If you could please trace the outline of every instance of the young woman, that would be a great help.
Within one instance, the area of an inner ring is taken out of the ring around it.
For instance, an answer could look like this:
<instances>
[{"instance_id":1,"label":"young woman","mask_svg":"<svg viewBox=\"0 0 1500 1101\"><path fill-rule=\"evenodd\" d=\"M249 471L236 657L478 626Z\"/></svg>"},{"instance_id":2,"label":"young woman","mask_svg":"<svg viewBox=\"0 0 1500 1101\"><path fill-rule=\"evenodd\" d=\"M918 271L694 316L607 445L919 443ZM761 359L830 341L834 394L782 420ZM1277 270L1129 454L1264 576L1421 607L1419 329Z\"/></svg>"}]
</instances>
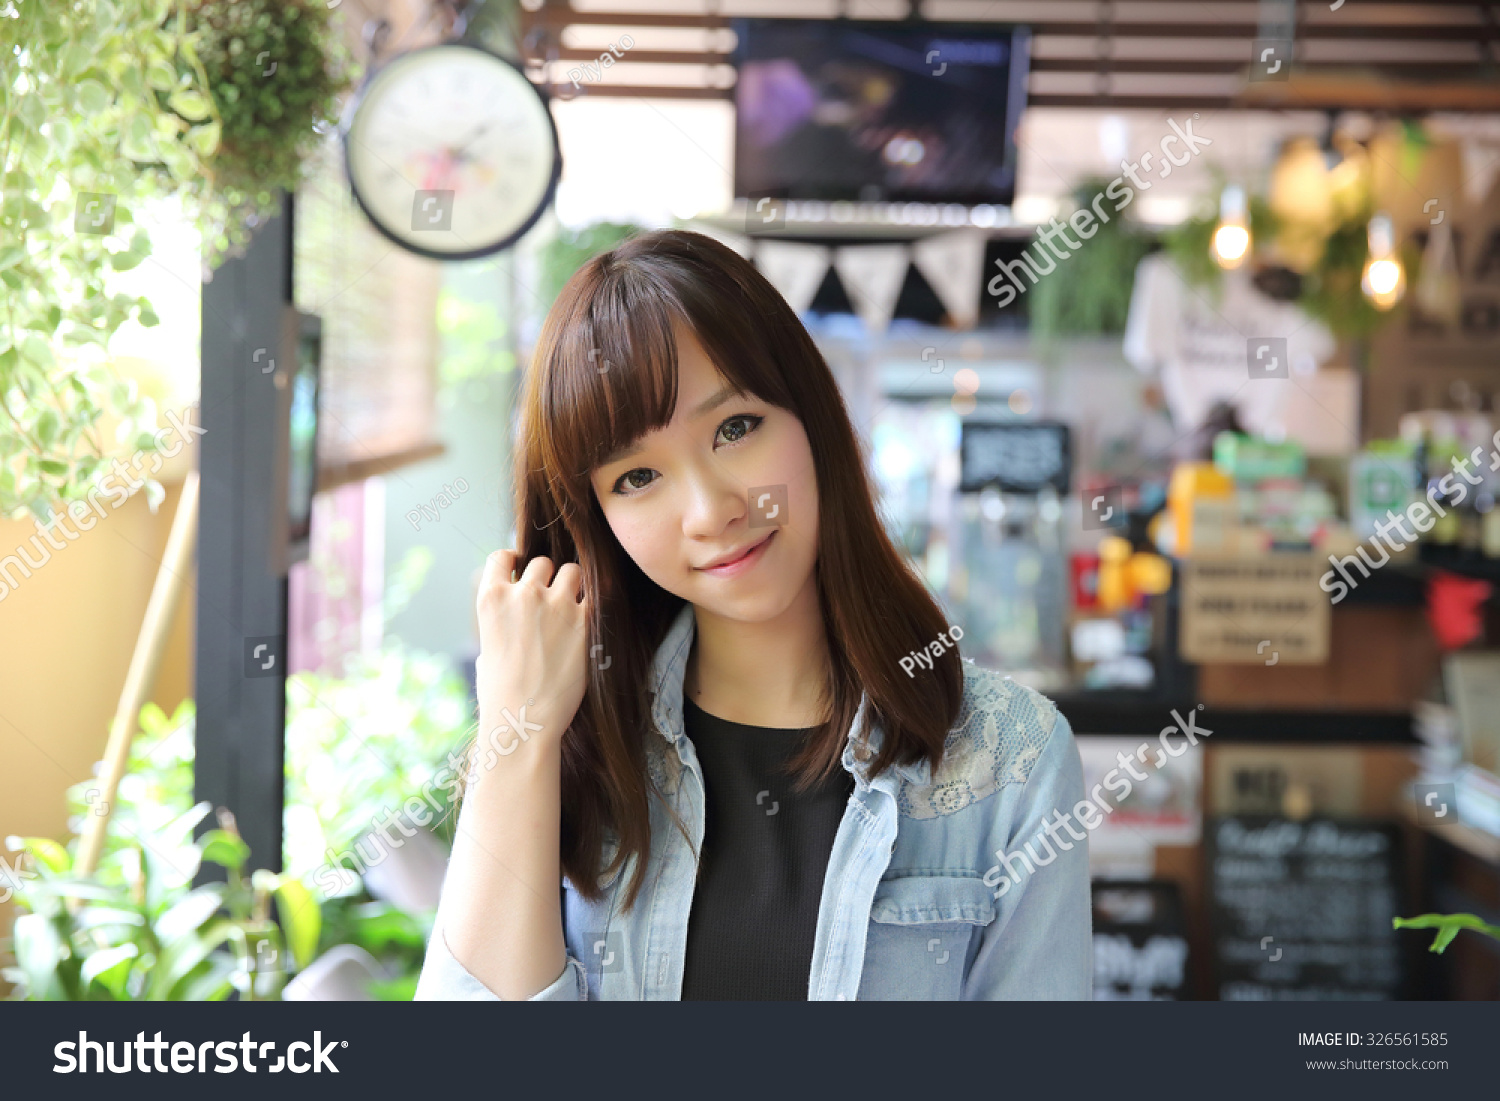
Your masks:
<instances>
[{"instance_id":1,"label":"young woman","mask_svg":"<svg viewBox=\"0 0 1500 1101\"><path fill-rule=\"evenodd\" d=\"M881 527L853 427L831 372L795 314L752 264L709 236L674 230L642 234L587 263L567 284L545 321L526 382L517 452L517 548L491 554L479 590L478 732L440 909L417 992L420 999L1085 999L1091 994L1092 950L1086 833L1059 824L1083 799L1081 762L1067 723L1044 697L959 657L954 629Z\"/></svg>"}]
</instances>

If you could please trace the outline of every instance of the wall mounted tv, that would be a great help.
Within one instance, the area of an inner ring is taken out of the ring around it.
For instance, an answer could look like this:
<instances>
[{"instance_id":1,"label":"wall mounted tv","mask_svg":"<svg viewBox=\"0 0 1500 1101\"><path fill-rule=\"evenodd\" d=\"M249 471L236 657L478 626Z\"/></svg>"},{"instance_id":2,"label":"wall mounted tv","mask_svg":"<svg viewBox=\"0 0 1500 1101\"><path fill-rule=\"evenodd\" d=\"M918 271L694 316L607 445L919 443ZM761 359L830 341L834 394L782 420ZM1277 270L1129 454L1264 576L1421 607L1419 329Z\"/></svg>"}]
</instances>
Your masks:
<instances>
[{"instance_id":1,"label":"wall mounted tv","mask_svg":"<svg viewBox=\"0 0 1500 1101\"><path fill-rule=\"evenodd\" d=\"M1025 104L1030 36L1026 28L990 24L766 19L734 19L738 41L733 59L737 68L735 184L737 197L1009 205L1013 197L1016 177L1015 129Z\"/></svg>"}]
</instances>

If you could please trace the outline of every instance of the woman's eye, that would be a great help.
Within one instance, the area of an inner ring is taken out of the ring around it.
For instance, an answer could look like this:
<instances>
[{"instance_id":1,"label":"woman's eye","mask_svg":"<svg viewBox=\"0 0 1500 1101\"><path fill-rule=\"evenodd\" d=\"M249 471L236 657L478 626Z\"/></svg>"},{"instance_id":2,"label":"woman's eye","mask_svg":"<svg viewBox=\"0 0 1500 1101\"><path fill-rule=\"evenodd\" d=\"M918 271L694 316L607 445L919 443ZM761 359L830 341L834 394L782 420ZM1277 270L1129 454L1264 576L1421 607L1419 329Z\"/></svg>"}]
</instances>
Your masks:
<instances>
[{"instance_id":1,"label":"woman's eye","mask_svg":"<svg viewBox=\"0 0 1500 1101\"><path fill-rule=\"evenodd\" d=\"M649 485L654 472L646 468L636 468L623 474L615 483L614 492L618 494L623 494L622 486L637 490L642 489Z\"/></svg>"},{"instance_id":2,"label":"woman's eye","mask_svg":"<svg viewBox=\"0 0 1500 1101\"><path fill-rule=\"evenodd\" d=\"M739 441L759 427L764 418L756 415L745 414L733 416L721 424L718 434L728 443L734 443Z\"/></svg>"}]
</instances>

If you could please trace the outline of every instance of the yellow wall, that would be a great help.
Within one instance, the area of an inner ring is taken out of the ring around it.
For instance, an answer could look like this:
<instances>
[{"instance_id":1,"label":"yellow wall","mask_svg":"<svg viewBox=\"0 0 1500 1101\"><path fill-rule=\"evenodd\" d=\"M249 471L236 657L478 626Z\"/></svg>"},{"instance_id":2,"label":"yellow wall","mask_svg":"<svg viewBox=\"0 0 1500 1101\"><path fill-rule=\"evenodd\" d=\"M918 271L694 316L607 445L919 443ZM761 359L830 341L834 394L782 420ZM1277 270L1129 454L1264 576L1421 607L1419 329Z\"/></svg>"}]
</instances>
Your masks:
<instances>
[{"instance_id":1,"label":"yellow wall","mask_svg":"<svg viewBox=\"0 0 1500 1101\"><path fill-rule=\"evenodd\" d=\"M116 707L179 499L186 463L176 461L160 473L168 495L153 516L141 491L115 509L101 496L106 516L72 542L56 534L64 549L49 549L52 557L27 579L10 570L20 583L0 601L0 839L15 834L69 840L64 789L90 776L91 766L103 756L109 723ZM192 690L192 629L196 599L190 576L181 597L151 699L170 713ZM31 520L0 520L0 558L13 553L28 542L36 532ZM8 935L15 907L0 904L0 936Z\"/></svg>"}]
</instances>

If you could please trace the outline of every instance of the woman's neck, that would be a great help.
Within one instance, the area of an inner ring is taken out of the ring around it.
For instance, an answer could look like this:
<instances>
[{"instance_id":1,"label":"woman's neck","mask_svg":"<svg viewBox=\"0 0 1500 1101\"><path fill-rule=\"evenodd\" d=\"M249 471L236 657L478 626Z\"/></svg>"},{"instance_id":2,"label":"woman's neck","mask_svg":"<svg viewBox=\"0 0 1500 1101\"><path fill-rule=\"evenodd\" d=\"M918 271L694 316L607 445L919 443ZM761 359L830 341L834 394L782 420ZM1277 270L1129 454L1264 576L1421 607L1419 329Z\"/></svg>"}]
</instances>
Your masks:
<instances>
[{"instance_id":1,"label":"woman's neck","mask_svg":"<svg viewBox=\"0 0 1500 1101\"><path fill-rule=\"evenodd\" d=\"M827 719L827 706L821 698L827 683L829 665L827 643L814 575L789 607L774 619L752 623L717 616L694 605L695 636L684 677L684 695L707 713L731 722L774 728L808 728L819 724Z\"/></svg>"}]
</instances>

